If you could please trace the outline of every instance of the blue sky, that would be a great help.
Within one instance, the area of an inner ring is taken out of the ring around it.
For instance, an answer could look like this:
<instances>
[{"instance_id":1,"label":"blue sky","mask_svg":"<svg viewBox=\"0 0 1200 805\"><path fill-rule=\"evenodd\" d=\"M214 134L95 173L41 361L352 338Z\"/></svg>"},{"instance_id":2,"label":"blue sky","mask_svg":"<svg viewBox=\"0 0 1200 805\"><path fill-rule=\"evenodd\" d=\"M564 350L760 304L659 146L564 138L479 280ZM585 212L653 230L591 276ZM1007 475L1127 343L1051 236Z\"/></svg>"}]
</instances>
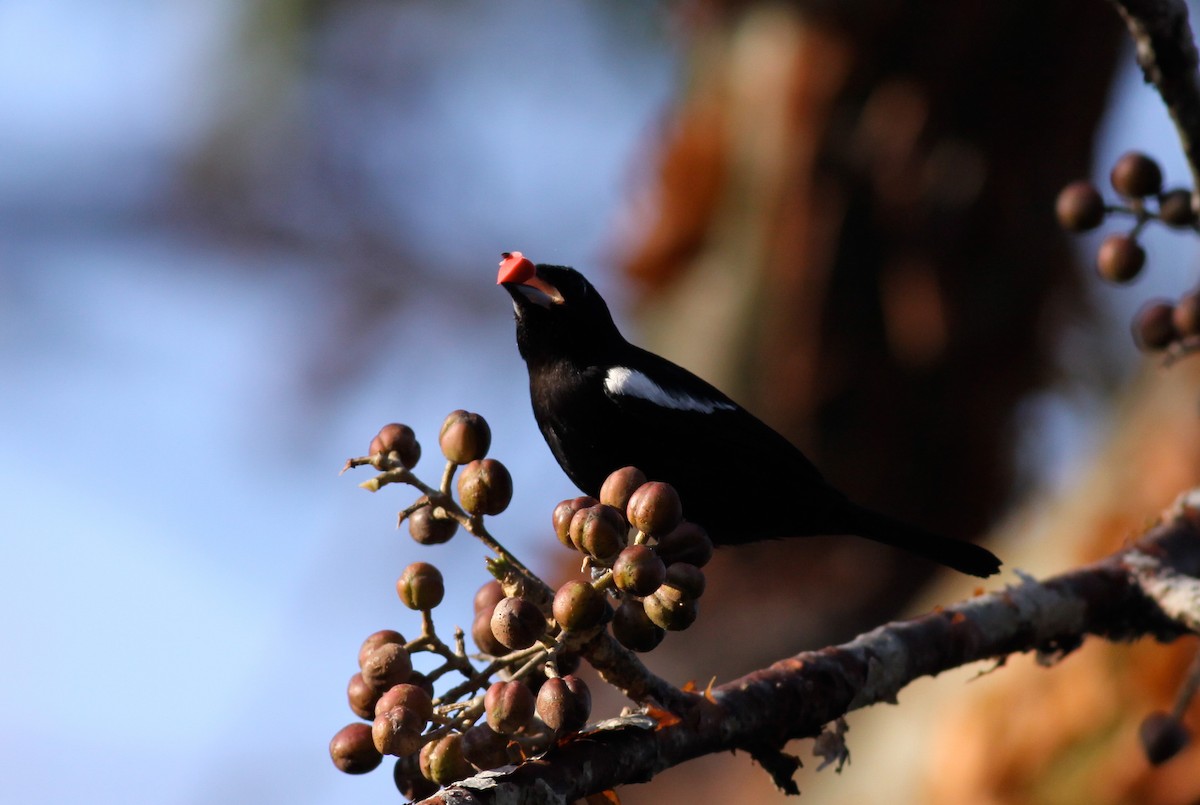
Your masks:
<instances>
[{"instance_id":1,"label":"blue sky","mask_svg":"<svg viewBox=\"0 0 1200 805\"><path fill-rule=\"evenodd\" d=\"M249 246L165 223L157 211L186 159L248 90L239 81L244 5L231 2L45 0L0 5L0 191L0 472L5 492L0 498L0 642L0 773L10 802L387 802L395 795L386 769L359 779L337 773L328 760L327 739L352 718L343 698L360 640L378 628L415 628L392 591L402 566L419 558L452 570L444 623L469 625L469 595L483 580L481 548L461 535L446 546L418 550L392 517L412 497L404 491L369 495L337 471L386 421L405 420L425 443L424 474L438 476L436 432L445 413L460 406L481 412L493 422L494 451L518 479L513 509L497 521L497 534L517 546L548 537L549 509L574 491L553 464L532 423L506 295L490 287L499 250L518 247L539 259L587 265L610 297L621 297L602 260L635 161L669 98L677 68L665 39L630 40L595 5L411 3L395 41L428 80L409 108L353 110L373 122L339 147L370 152L383 194L378 215L402 217L429 276L475 277L483 290L468 301L447 297L445 282L407 289L403 314L374 331L377 346L343 387L314 388L314 363L347 312L335 258L294 248ZM1135 144L1163 156L1169 179L1187 176L1155 96L1142 88L1131 62L1120 88L1125 97L1102 140L1102 163ZM1094 436L1072 424L1078 400L1050 395L1034 405L1033 426L1048 435L1064 477ZM1193 280L1190 251L1149 281L1176 292ZM1145 294L1101 293L1116 316ZM1178 251L1184 240L1153 237L1150 252ZM537 60L548 50L565 69L549 70Z\"/></svg>"}]
</instances>

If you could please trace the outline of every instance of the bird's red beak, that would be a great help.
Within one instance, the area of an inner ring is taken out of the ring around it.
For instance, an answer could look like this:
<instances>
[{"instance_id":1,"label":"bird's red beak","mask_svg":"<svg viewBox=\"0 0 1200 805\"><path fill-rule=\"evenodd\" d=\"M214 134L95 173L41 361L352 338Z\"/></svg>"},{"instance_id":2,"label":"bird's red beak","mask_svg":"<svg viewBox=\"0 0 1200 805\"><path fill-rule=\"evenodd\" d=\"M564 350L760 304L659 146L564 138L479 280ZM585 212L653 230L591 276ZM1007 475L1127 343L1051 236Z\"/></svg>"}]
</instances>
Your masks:
<instances>
[{"instance_id":1,"label":"bird's red beak","mask_svg":"<svg viewBox=\"0 0 1200 805\"><path fill-rule=\"evenodd\" d=\"M499 265L497 284L523 286L519 289L530 300L543 307L548 307L553 304L560 304L564 301L562 295L554 286L537 276L535 264L520 252L504 252Z\"/></svg>"},{"instance_id":2,"label":"bird's red beak","mask_svg":"<svg viewBox=\"0 0 1200 805\"><path fill-rule=\"evenodd\" d=\"M497 284L513 283L522 284L536 275L535 264L520 252L504 252L499 265L499 271L497 279Z\"/></svg>"}]
</instances>

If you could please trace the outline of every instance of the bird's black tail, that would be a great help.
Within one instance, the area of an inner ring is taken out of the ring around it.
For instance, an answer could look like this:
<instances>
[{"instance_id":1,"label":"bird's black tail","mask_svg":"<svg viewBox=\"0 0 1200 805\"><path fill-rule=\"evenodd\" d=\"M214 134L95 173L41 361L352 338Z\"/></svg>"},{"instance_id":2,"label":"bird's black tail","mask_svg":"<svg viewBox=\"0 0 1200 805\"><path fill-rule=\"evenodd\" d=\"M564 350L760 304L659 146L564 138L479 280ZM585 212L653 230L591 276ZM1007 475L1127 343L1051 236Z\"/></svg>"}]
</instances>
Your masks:
<instances>
[{"instance_id":1,"label":"bird's black tail","mask_svg":"<svg viewBox=\"0 0 1200 805\"><path fill-rule=\"evenodd\" d=\"M958 571L978 577L988 577L998 572L1001 562L992 552L971 543L938 535L883 514L850 503L851 533L876 541L903 549Z\"/></svg>"}]
</instances>

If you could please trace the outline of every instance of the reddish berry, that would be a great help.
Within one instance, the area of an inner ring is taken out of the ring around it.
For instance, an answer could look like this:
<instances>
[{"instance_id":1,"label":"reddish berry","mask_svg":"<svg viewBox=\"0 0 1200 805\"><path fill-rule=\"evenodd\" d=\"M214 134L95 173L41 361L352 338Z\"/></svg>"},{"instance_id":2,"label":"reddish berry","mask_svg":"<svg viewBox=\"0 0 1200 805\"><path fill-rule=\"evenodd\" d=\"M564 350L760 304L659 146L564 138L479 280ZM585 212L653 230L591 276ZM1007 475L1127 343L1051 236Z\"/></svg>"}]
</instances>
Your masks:
<instances>
[{"instance_id":1,"label":"reddish berry","mask_svg":"<svg viewBox=\"0 0 1200 805\"><path fill-rule=\"evenodd\" d=\"M471 462L464 467L460 475L457 486L461 504L464 510L473 515L497 515L505 510L511 500L513 490L511 476L505 466L494 459L484 459Z\"/></svg>"},{"instance_id":2,"label":"reddish berry","mask_svg":"<svg viewBox=\"0 0 1200 805\"><path fill-rule=\"evenodd\" d=\"M528 600L517 597L509 597L502 600L496 605L491 618L491 629L497 640L509 649L517 650L530 647L545 633L547 624L544 616L538 607Z\"/></svg>"},{"instance_id":3,"label":"reddish berry","mask_svg":"<svg viewBox=\"0 0 1200 805\"><path fill-rule=\"evenodd\" d=\"M555 594L552 607L553 617L563 629L570 631L584 631L595 627L603 622L608 606L604 595L589 583L576 579L565 582Z\"/></svg>"},{"instance_id":4,"label":"reddish berry","mask_svg":"<svg viewBox=\"0 0 1200 805\"><path fill-rule=\"evenodd\" d=\"M1093 229L1102 223L1105 213L1104 201L1099 192L1090 181L1076 181L1064 187L1057 197L1056 206L1056 214L1061 226L1068 231L1081 232Z\"/></svg>"},{"instance_id":5,"label":"reddish berry","mask_svg":"<svg viewBox=\"0 0 1200 805\"><path fill-rule=\"evenodd\" d=\"M383 758L373 743L371 726L361 723L354 723L342 728L331 740L329 749L332 760L338 769L349 774L361 774L369 772L379 766Z\"/></svg>"},{"instance_id":6,"label":"reddish berry","mask_svg":"<svg viewBox=\"0 0 1200 805\"><path fill-rule=\"evenodd\" d=\"M492 684L487 690L484 701L486 722L495 732L506 735L516 734L526 727L534 715L535 705L534 695L522 681L499 681Z\"/></svg>"},{"instance_id":7,"label":"reddish berry","mask_svg":"<svg viewBox=\"0 0 1200 805\"><path fill-rule=\"evenodd\" d=\"M1153 159L1140 152L1130 151L1121 156L1113 166L1110 176L1112 185L1117 192L1129 198L1140 198L1161 192L1163 178L1161 168Z\"/></svg>"},{"instance_id":8,"label":"reddish berry","mask_svg":"<svg viewBox=\"0 0 1200 805\"><path fill-rule=\"evenodd\" d=\"M385 468L385 462L396 463L410 469L416 465L421 455L421 448L415 437L414 431L406 425L398 423L392 423L384 426L372 440L368 452L372 459L372 465L379 469Z\"/></svg>"},{"instance_id":9,"label":"reddish berry","mask_svg":"<svg viewBox=\"0 0 1200 805\"><path fill-rule=\"evenodd\" d=\"M438 606L443 599L445 590L442 574L434 565L423 562L415 562L406 567L396 583L398 596L405 606L414 610L429 610Z\"/></svg>"},{"instance_id":10,"label":"reddish berry","mask_svg":"<svg viewBox=\"0 0 1200 805\"><path fill-rule=\"evenodd\" d=\"M633 527L651 536L660 537L675 529L682 521L682 506L677 491L668 484L660 482L649 482L638 488L631 497L626 510L627 518Z\"/></svg>"},{"instance_id":11,"label":"reddish berry","mask_svg":"<svg viewBox=\"0 0 1200 805\"><path fill-rule=\"evenodd\" d=\"M482 416L461 409L452 412L445 419L439 435L439 444L445 457L456 464L466 464L484 457L490 447L491 439L490 427Z\"/></svg>"},{"instance_id":12,"label":"reddish berry","mask_svg":"<svg viewBox=\"0 0 1200 805\"><path fill-rule=\"evenodd\" d=\"M1101 245L1097 255L1097 268L1102 278L1115 283L1126 283L1137 277L1145 264L1146 252L1133 236L1125 234L1114 234L1107 237Z\"/></svg>"}]
</instances>

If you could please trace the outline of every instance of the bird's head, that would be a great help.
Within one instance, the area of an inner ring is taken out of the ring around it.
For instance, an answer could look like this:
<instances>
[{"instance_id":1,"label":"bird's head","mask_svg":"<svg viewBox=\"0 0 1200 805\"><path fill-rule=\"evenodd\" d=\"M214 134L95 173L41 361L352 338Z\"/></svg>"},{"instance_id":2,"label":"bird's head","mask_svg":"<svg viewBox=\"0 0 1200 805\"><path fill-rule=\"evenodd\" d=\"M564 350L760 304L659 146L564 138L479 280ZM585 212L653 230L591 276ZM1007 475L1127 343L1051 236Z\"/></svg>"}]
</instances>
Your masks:
<instances>
[{"instance_id":1,"label":"bird's head","mask_svg":"<svg viewBox=\"0 0 1200 805\"><path fill-rule=\"evenodd\" d=\"M501 261L497 282L512 296L517 327L517 340L522 357L527 361L552 359L562 357L577 361L601 360L605 351L625 343L616 326L603 298L581 273L569 267L534 263L519 252L505 252Z\"/></svg>"}]
</instances>

